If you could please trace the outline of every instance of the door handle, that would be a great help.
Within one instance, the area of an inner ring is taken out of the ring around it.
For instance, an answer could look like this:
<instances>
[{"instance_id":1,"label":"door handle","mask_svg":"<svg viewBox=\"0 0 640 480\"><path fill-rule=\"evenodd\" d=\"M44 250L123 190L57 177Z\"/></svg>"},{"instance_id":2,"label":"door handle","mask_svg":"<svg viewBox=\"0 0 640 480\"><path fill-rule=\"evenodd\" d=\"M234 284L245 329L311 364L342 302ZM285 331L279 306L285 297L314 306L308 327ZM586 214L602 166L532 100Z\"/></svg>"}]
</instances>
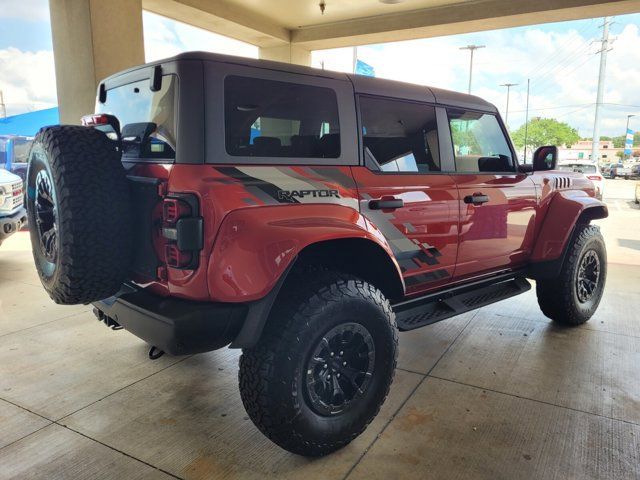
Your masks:
<instances>
[{"instance_id":1,"label":"door handle","mask_svg":"<svg viewBox=\"0 0 640 480\"><path fill-rule=\"evenodd\" d=\"M370 209L376 210L383 209L393 209L402 208L404 205L403 199L393 198L386 199L370 200L368 205Z\"/></svg>"},{"instance_id":2,"label":"door handle","mask_svg":"<svg viewBox=\"0 0 640 480\"><path fill-rule=\"evenodd\" d=\"M490 198L486 195L482 194L475 194L473 195L469 195L464 197L464 202L468 204L479 205L481 205L488 202Z\"/></svg>"}]
</instances>

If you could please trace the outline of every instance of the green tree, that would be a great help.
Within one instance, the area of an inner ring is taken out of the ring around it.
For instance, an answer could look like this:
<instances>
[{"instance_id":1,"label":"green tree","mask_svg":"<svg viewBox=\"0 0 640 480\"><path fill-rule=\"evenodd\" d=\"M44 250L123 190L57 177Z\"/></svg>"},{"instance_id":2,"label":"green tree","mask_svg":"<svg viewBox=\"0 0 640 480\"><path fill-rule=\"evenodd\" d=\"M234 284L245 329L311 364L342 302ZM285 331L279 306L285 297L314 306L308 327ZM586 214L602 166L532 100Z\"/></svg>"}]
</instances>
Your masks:
<instances>
[{"instance_id":1,"label":"green tree","mask_svg":"<svg viewBox=\"0 0 640 480\"><path fill-rule=\"evenodd\" d=\"M623 148L625 144L626 140L626 135L620 135L615 137L605 136L601 136L599 141L613 141L614 148ZM633 145L637 145L640 144L640 131L635 131L634 136ZM586 137L581 139L591 141L593 137Z\"/></svg>"},{"instance_id":2,"label":"green tree","mask_svg":"<svg viewBox=\"0 0 640 480\"><path fill-rule=\"evenodd\" d=\"M526 126L527 130L527 138L526 140L527 146L533 149L547 145L557 145L555 146L565 145L569 146L579 141L580 137L576 129L565 123L549 118L542 118L538 117L530 120ZM521 125L512 135L513 140L517 147L523 148L525 143L525 125Z\"/></svg>"}]
</instances>

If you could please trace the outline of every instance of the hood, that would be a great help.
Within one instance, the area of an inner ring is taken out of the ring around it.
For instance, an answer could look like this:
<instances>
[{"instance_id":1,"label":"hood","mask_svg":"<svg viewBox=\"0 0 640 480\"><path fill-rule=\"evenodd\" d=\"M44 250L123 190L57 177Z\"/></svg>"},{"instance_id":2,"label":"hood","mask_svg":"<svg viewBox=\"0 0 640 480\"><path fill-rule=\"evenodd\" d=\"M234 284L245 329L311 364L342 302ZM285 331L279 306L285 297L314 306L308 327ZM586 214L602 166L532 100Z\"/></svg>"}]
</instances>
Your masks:
<instances>
[{"instance_id":1,"label":"hood","mask_svg":"<svg viewBox=\"0 0 640 480\"><path fill-rule=\"evenodd\" d=\"M21 177L1 168L0 169L0 184L4 183L8 183L12 182L21 181Z\"/></svg>"}]
</instances>

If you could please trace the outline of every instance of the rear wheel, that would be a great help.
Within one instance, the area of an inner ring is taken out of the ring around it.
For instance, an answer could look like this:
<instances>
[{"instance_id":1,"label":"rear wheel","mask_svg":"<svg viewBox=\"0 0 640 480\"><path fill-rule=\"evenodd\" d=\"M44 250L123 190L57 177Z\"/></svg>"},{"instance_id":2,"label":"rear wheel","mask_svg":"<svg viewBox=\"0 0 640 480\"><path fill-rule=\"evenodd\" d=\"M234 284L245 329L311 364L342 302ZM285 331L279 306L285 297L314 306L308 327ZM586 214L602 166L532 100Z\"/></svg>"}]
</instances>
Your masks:
<instances>
[{"instance_id":1,"label":"rear wheel","mask_svg":"<svg viewBox=\"0 0 640 480\"><path fill-rule=\"evenodd\" d=\"M599 304L603 294L606 278L606 250L604 240L597 226L589 225L578 225L568 248L564 264L558 277L551 279L537 281L536 289L539 306L545 315L558 323L566 325L578 325L587 322L595 312Z\"/></svg>"},{"instance_id":2,"label":"rear wheel","mask_svg":"<svg viewBox=\"0 0 640 480\"><path fill-rule=\"evenodd\" d=\"M29 167L27 175L27 207L33 255L41 282L53 300L61 304L82 304L106 298L117 292L127 275L131 257L131 229L129 193L125 172L114 143L103 133L91 128L74 126L57 126L42 128L35 138L29 156Z\"/></svg>"},{"instance_id":3,"label":"rear wheel","mask_svg":"<svg viewBox=\"0 0 640 480\"><path fill-rule=\"evenodd\" d=\"M376 416L388 393L394 374L397 355L397 331L391 307L380 291L371 285L353 276L330 271L318 271L306 276L300 273L285 285L284 293L275 306L265 331L256 347L244 350L240 362L239 380L241 397L247 412L254 423L267 437L286 450L304 456L321 456L341 448L357 437Z\"/></svg>"}]
</instances>

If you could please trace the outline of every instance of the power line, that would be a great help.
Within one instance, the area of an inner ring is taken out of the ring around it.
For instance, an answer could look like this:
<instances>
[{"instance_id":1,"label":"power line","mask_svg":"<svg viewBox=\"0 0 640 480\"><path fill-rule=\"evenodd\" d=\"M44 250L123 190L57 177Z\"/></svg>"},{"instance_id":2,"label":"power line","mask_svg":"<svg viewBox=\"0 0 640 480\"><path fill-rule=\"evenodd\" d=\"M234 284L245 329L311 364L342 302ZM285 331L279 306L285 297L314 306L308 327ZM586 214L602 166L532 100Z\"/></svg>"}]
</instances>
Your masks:
<instances>
[{"instance_id":1,"label":"power line","mask_svg":"<svg viewBox=\"0 0 640 480\"><path fill-rule=\"evenodd\" d=\"M588 52L591 47L592 42L583 40L579 44L570 50L559 53L553 61L547 64L545 68L539 70L537 74L532 76L531 78L539 81L555 73L558 69L562 69L566 66L568 61L572 58L571 62L578 60L584 53Z\"/></svg>"},{"instance_id":2,"label":"power line","mask_svg":"<svg viewBox=\"0 0 640 480\"><path fill-rule=\"evenodd\" d=\"M588 103L590 104L577 104L558 106L551 107L535 108L530 108L529 111L538 111L551 110L569 108L586 106L590 106L594 104L592 103ZM515 113L521 113L527 111L523 109L524 110L513 110L510 112Z\"/></svg>"},{"instance_id":3,"label":"power line","mask_svg":"<svg viewBox=\"0 0 640 480\"><path fill-rule=\"evenodd\" d=\"M542 93L554 86L553 83L548 83L552 81L557 80L555 77L552 77L538 84L536 88L541 88L539 87L543 85L546 87L542 90L538 90L538 93ZM568 72L563 73L563 76L567 77L573 73L578 69L583 66L590 61L596 57L590 56L576 66ZM571 66L571 63L566 66L567 67Z\"/></svg>"},{"instance_id":4,"label":"power line","mask_svg":"<svg viewBox=\"0 0 640 480\"><path fill-rule=\"evenodd\" d=\"M571 43L573 43L571 38L569 38L560 45L556 47L556 50L550 55L544 59L527 73L524 77L532 78L535 71L539 70L541 68L546 66L549 62L557 59L557 52L561 51ZM575 33L581 37L583 33L593 28L593 19L591 19L590 22L585 25L579 30Z\"/></svg>"},{"instance_id":5,"label":"power line","mask_svg":"<svg viewBox=\"0 0 640 480\"><path fill-rule=\"evenodd\" d=\"M557 46L554 52L535 67L530 70L526 76L530 78L541 77L543 73L553 69L554 66L561 65L562 62L573 55L577 55L579 51L591 45L589 39L582 39L582 34L593 27L592 23L587 25L575 33L580 37L580 41L576 46L572 38L568 38L563 44ZM573 44L568 50L564 47L569 47L569 44Z\"/></svg>"},{"instance_id":6,"label":"power line","mask_svg":"<svg viewBox=\"0 0 640 480\"><path fill-rule=\"evenodd\" d=\"M583 110L590 108L595 104L591 103L575 110L568 112L562 114L555 117L556 119L564 117L571 114L576 113Z\"/></svg>"}]
</instances>

